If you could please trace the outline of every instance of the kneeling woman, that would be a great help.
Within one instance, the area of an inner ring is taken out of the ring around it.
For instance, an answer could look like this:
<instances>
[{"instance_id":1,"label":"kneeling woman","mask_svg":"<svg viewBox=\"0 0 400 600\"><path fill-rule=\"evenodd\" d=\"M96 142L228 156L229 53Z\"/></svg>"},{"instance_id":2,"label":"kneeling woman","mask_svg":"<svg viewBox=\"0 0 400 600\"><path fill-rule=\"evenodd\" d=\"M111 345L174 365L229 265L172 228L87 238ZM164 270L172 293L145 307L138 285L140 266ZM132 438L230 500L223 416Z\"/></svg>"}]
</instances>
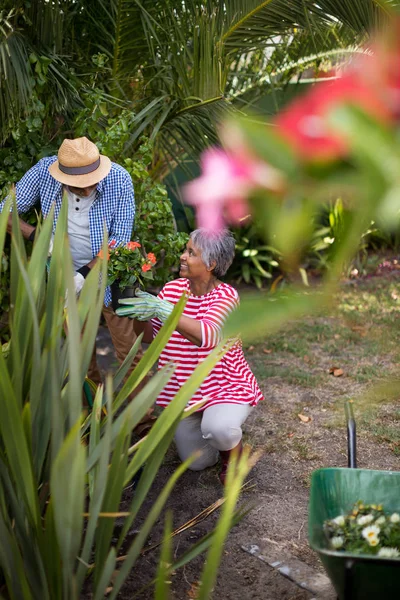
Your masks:
<instances>
[{"instance_id":1,"label":"kneeling woman","mask_svg":"<svg viewBox=\"0 0 400 600\"><path fill-rule=\"evenodd\" d=\"M140 321L148 321L144 328L144 341L149 343L157 333L182 295L187 294L188 298L185 308L176 328L159 359L159 368L172 361L177 364L175 372L157 399L157 404L166 407L200 362L204 360L221 339L222 326L229 313L238 306L239 298L237 291L231 286L220 281L233 261L236 243L228 231L210 235L206 230L198 229L191 234L187 247L180 260L180 278L165 285L157 298L144 292L138 292L138 298L130 299L130 305L117 310L118 314L130 316ZM199 410L180 422L175 435L177 449L182 462L198 449L202 451L201 456L190 465L191 470L201 470L217 463L220 453L222 464L220 479L224 484L231 450L241 451L242 426L254 407L262 398L262 394L244 356L239 340L224 356L209 374L187 406L206 400ZM135 331L139 334L143 329L143 324L136 322Z\"/></svg>"}]
</instances>

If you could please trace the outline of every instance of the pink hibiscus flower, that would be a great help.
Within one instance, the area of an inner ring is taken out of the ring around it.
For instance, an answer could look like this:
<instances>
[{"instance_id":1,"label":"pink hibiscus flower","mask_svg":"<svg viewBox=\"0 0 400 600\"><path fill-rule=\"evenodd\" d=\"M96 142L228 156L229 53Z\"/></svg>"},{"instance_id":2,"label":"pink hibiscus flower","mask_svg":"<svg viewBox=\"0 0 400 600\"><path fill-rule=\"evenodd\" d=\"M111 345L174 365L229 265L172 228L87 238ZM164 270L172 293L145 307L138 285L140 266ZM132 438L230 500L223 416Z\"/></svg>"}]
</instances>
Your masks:
<instances>
[{"instance_id":1,"label":"pink hibiscus flower","mask_svg":"<svg viewBox=\"0 0 400 600\"><path fill-rule=\"evenodd\" d=\"M266 187L270 189L274 189L281 186L282 182L280 174L274 169L258 159L230 154L219 148L210 148L203 153L201 161L202 175L185 186L185 197L188 203L196 207L197 222L198 226L212 231L220 231L224 226L225 221L230 224L237 225L242 224L250 215L250 211L247 201L250 192L257 187Z\"/></svg>"}]
</instances>

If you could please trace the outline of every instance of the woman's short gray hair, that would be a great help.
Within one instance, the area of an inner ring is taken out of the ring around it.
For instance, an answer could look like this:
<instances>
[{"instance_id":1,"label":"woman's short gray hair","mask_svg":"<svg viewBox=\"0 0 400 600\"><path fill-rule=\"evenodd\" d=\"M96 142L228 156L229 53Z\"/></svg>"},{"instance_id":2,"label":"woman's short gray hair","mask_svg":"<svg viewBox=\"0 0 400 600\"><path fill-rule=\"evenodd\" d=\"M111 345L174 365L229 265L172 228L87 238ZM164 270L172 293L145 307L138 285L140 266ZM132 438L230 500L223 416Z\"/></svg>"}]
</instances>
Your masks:
<instances>
[{"instance_id":1,"label":"woman's short gray hair","mask_svg":"<svg viewBox=\"0 0 400 600\"><path fill-rule=\"evenodd\" d=\"M225 229L219 232L211 232L203 227L195 230L191 233L190 237L195 247L201 251L203 261L207 268L210 268L213 261L217 263L212 273L218 278L224 276L233 261L235 253L235 240L231 232Z\"/></svg>"}]
</instances>

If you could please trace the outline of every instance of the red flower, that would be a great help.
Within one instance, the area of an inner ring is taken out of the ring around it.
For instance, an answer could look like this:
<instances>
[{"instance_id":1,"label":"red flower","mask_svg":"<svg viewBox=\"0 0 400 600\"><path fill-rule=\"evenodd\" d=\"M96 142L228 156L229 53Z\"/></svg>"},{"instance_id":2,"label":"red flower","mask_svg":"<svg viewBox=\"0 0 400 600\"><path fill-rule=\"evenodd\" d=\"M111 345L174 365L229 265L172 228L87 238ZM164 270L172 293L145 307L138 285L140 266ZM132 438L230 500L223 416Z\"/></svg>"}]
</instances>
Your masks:
<instances>
[{"instance_id":1,"label":"red flower","mask_svg":"<svg viewBox=\"0 0 400 600\"><path fill-rule=\"evenodd\" d=\"M379 94L367 84L360 72L347 72L349 73L333 82L319 83L303 96L295 101L277 117L276 122L279 131L295 148L306 160L320 160L333 159L345 155L348 148L348 142L342 134L334 130L327 120L329 113L338 106L348 103L356 105L369 114L385 122L389 120L389 113Z\"/></svg>"},{"instance_id":2,"label":"red flower","mask_svg":"<svg viewBox=\"0 0 400 600\"><path fill-rule=\"evenodd\" d=\"M147 272L148 271L152 269L150 268L152 268L150 264L143 264L141 268L143 272Z\"/></svg>"},{"instance_id":3,"label":"red flower","mask_svg":"<svg viewBox=\"0 0 400 600\"><path fill-rule=\"evenodd\" d=\"M126 244L126 248L130 250L134 250L141 247L141 244L137 242L131 241Z\"/></svg>"},{"instance_id":4,"label":"red flower","mask_svg":"<svg viewBox=\"0 0 400 600\"><path fill-rule=\"evenodd\" d=\"M109 247L114 248L116 245L116 240L111 240L109 244Z\"/></svg>"},{"instance_id":5,"label":"red flower","mask_svg":"<svg viewBox=\"0 0 400 600\"><path fill-rule=\"evenodd\" d=\"M147 259L153 264L155 264L157 261L156 257L154 253L151 252L147 254Z\"/></svg>"}]
</instances>

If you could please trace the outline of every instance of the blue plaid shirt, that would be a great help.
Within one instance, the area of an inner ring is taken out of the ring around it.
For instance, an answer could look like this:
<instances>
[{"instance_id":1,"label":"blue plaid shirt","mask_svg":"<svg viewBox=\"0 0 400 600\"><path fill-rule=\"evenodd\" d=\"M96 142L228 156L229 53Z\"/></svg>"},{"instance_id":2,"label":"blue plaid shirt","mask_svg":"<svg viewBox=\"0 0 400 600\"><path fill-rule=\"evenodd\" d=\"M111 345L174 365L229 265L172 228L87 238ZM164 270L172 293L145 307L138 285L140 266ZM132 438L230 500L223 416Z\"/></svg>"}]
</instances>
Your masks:
<instances>
[{"instance_id":1,"label":"blue plaid shirt","mask_svg":"<svg viewBox=\"0 0 400 600\"><path fill-rule=\"evenodd\" d=\"M109 242L115 239L116 245L123 245L130 241L131 237L135 213L134 191L132 181L128 172L118 164L112 163L110 174L97 184L96 197L89 211L89 225L92 253L93 258L97 256L103 241L103 228L105 223L109 238ZM43 217L48 215L54 202L55 210L54 229L55 227L62 203L63 185L50 175L48 168L57 158L56 156L43 158L26 173L16 185L16 198L18 213L25 213L40 200ZM111 291L107 286L104 301L107 307L111 301ZM0 206L0 212L3 207L4 201Z\"/></svg>"}]
</instances>

